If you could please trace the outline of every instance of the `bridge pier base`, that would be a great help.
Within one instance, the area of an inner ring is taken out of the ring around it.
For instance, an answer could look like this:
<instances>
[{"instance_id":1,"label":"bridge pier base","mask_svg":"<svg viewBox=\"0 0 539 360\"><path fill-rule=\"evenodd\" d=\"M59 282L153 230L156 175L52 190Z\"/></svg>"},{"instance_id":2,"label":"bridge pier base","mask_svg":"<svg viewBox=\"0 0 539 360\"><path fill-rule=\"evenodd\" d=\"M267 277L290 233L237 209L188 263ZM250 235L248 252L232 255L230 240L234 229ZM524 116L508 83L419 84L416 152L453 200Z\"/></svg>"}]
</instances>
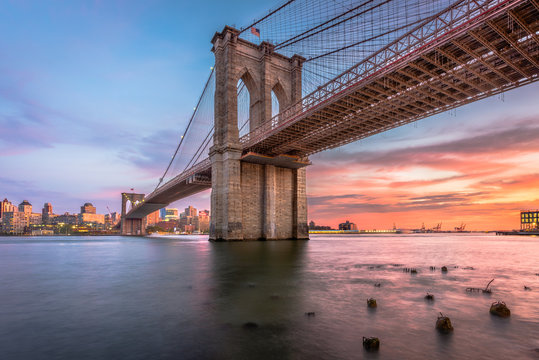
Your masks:
<instances>
[{"instance_id":1,"label":"bridge pier base","mask_svg":"<svg viewBox=\"0 0 539 360\"><path fill-rule=\"evenodd\" d=\"M146 218L126 218L127 210L127 203L130 202L133 204L137 204L144 200L144 194L128 193L121 193L121 215L120 234L124 236L134 235L137 236L142 236L146 235Z\"/></svg>"},{"instance_id":2,"label":"bridge pier base","mask_svg":"<svg viewBox=\"0 0 539 360\"><path fill-rule=\"evenodd\" d=\"M301 100L301 69L305 58L295 55L290 58L274 52L274 45L266 42L257 45L240 38L240 31L226 26L221 33L216 33L212 39L213 51L215 55L215 87L214 144L210 151L212 167L212 183L210 237L211 241L308 239L307 208L305 189L305 167L309 162L302 162L294 155L257 154L246 151L239 137L237 88L239 80L243 81L249 93L250 102L249 115L249 132L272 125L272 92L277 96L281 110Z\"/></svg>"},{"instance_id":3,"label":"bridge pier base","mask_svg":"<svg viewBox=\"0 0 539 360\"><path fill-rule=\"evenodd\" d=\"M137 236L146 236L146 218L142 219L127 219L123 218L121 225L121 236L128 236L132 235Z\"/></svg>"},{"instance_id":4,"label":"bridge pier base","mask_svg":"<svg viewBox=\"0 0 539 360\"><path fill-rule=\"evenodd\" d=\"M229 149L225 151L215 151L210 155L212 160L212 193L211 200L212 212L210 230L210 241L283 240L295 239L300 240L305 240L309 239L307 219L306 182L305 168L289 168L268 164L251 163L240 159L241 152L237 149Z\"/></svg>"}]
</instances>

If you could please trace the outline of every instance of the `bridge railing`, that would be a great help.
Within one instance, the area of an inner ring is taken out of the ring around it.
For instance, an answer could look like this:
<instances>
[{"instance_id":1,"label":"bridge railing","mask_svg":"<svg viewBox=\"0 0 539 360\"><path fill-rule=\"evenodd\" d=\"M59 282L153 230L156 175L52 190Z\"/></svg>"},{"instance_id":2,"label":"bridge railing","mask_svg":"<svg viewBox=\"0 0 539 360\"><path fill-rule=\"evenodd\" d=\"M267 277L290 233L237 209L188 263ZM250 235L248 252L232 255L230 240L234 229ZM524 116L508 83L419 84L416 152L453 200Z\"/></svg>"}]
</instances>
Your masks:
<instances>
[{"instance_id":1,"label":"bridge railing","mask_svg":"<svg viewBox=\"0 0 539 360\"><path fill-rule=\"evenodd\" d=\"M292 124L312 112L329 100L336 97L345 95L344 91L371 79L376 75L382 75L390 71L404 60L409 60L421 55L420 50L424 52L438 45L444 35L454 31L453 37L469 29L467 25L488 14L494 14L509 7L513 7L526 0L460 0L426 20L399 38L360 62L354 66L284 110L269 121L240 138L240 142L244 148L252 146L258 142Z\"/></svg>"},{"instance_id":2,"label":"bridge railing","mask_svg":"<svg viewBox=\"0 0 539 360\"><path fill-rule=\"evenodd\" d=\"M211 167L211 163L210 158L206 158L199 162L187 170L181 173L153 191L153 192L149 194L144 198L150 198L157 195L181 182L186 180L190 177L198 173L206 170Z\"/></svg>"}]
</instances>

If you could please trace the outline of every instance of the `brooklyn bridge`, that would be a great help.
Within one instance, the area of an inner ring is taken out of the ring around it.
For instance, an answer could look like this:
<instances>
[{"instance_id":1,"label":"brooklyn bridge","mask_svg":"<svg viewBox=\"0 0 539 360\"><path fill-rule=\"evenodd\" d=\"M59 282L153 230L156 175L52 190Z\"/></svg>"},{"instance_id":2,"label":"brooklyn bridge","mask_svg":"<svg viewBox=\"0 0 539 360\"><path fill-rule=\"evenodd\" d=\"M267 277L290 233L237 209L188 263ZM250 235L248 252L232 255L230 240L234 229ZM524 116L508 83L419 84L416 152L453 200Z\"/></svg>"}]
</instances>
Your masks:
<instances>
[{"instance_id":1,"label":"brooklyn bridge","mask_svg":"<svg viewBox=\"0 0 539 360\"><path fill-rule=\"evenodd\" d=\"M175 201L211 188L211 213L210 240L308 239L305 167L310 165L309 156L327 149L334 148L539 80L539 0L410 0L406 1L384 0L359 1L353 6L324 1L292 0L284 3L261 18L241 28L227 26L211 38L215 62L184 133L170 136L179 136L178 146L156 188L148 194L122 193L122 235L143 235L145 231L145 216ZM132 202L131 210L125 205Z\"/></svg>"}]
</instances>

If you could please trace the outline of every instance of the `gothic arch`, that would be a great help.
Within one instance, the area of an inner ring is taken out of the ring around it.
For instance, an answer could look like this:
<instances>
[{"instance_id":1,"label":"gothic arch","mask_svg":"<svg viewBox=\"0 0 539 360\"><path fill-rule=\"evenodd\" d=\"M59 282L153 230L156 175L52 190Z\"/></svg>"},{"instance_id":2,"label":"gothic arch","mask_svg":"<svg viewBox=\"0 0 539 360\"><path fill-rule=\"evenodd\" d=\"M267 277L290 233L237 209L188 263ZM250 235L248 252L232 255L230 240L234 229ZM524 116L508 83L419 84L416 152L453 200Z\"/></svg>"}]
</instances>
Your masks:
<instances>
[{"instance_id":1,"label":"gothic arch","mask_svg":"<svg viewBox=\"0 0 539 360\"><path fill-rule=\"evenodd\" d=\"M236 81L236 83L240 81L239 80L243 81L246 86L249 93L250 98L251 106L258 101L259 97L258 86L251 73L247 68L245 68L240 72L241 76L238 77L238 81Z\"/></svg>"},{"instance_id":2,"label":"gothic arch","mask_svg":"<svg viewBox=\"0 0 539 360\"><path fill-rule=\"evenodd\" d=\"M279 111L281 111L285 109L289 104L289 98L286 93L286 92L281 83L280 80L276 80L278 81L273 85L272 90L275 95L277 98L279 105Z\"/></svg>"}]
</instances>

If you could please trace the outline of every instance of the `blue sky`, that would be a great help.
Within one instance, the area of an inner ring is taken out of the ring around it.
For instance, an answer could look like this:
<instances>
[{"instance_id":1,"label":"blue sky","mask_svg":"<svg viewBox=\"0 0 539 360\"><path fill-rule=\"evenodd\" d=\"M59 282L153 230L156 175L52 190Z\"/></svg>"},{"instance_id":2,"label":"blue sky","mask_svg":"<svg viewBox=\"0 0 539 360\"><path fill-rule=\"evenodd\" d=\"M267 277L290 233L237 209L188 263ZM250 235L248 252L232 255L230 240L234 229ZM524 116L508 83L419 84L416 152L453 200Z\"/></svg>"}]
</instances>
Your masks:
<instances>
[{"instance_id":1,"label":"blue sky","mask_svg":"<svg viewBox=\"0 0 539 360\"><path fill-rule=\"evenodd\" d=\"M55 212L76 211L80 204L90 200L104 213L106 204L113 210L119 208L120 192L133 188L142 192L152 189L175 147L177 139L182 131L213 64L210 39L227 24L244 25L267 10L271 3L231 1L225 2L141 1L2 1L0 5L0 164L0 195L18 203L26 198L39 208L47 201L53 202Z\"/></svg>"},{"instance_id":2,"label":"blue sky","mask_svg":"<svg viewBox=\"0 0 539 360\"><path fill-rule=\"evenodd\" d=\"M37 1L5 0L0 4L0 195L17 204L27 198L38 212L44 202L52 202L55 213L77 212L84 202L93 202L101 213L120 209L120 192L134 188L138 192L148 193L154 188L176 146L213 64L210 39L226 25L245 26L281 2L231 1ZM444 218L458 226L460 219L453 213L466 210L483 215L475 220L477 227L488 227L524 207L539 207L538 174L539 147L527 137L539 128L539 84L531 85L457 109L456 116L446 113L334 150L312 156L314 165L308 168L308 187L310 219L333 226L347 218L365 228L388 227L394 222L408 226L419 226L428 212L431 223ZM209 208L209 191L173 204L181 208L191 204L199 208ZM516 219L506 226L518 226Z\"/></svg>"}]
</instances>

